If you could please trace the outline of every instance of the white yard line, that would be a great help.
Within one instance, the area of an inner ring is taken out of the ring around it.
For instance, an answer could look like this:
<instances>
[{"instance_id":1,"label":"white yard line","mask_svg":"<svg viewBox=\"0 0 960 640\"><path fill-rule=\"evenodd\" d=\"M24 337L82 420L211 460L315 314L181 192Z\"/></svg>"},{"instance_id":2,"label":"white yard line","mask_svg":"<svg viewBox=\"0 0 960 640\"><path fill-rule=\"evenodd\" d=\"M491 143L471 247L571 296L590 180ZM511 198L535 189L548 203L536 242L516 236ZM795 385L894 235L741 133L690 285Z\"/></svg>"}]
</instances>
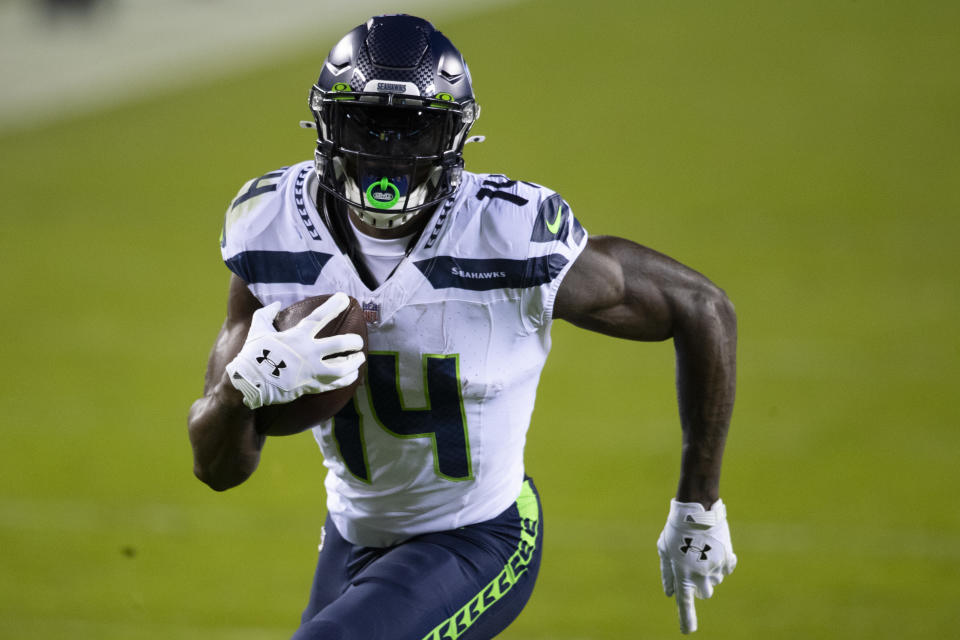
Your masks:
<instances>
[{"instance_id":1,"label":"white yard line","mask_svg":"<svg viewBox=\"0 0 960 640\"><path fill-rule=\"evenodd\" d=\"M90 112L164 89L180 87L266 61L315 44L318 63L341 34L392 4L368 0L331 1L327 0L185 0L103 0L93 13L48 21L36 0L0 0L0 132L39 125L69 114ZM443 21L500 5L515 4L519 0L461 0L454 3L437 0L405 0L403 10L425 17L443 30Z\"/></svg>"}]
</instances>

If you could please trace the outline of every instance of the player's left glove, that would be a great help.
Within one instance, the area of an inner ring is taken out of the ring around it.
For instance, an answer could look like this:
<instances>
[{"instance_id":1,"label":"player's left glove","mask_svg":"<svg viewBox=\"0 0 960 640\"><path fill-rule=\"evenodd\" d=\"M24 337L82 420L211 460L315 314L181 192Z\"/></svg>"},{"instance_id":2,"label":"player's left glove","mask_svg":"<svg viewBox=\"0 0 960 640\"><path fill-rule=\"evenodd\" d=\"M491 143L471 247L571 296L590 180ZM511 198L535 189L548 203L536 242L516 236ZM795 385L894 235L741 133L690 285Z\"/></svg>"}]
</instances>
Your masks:
<instances>
[{"instance_id":1,"label":"player's left glove","mask_svg":"<svg viewBox=\"0 0 960 640\"><path fill-rule=\"evenodd\" d=\"M712 597L715 586L734 570L738 559L733 550L723 502L719 499L706 511L700 503L683 503L672 500L667 522L657 543L660 560L662 582L666 596L676 596L681 632L686 634L697 630L697 620L694 603L694 596L704 599Z\"/></svg>"}]
</instances>

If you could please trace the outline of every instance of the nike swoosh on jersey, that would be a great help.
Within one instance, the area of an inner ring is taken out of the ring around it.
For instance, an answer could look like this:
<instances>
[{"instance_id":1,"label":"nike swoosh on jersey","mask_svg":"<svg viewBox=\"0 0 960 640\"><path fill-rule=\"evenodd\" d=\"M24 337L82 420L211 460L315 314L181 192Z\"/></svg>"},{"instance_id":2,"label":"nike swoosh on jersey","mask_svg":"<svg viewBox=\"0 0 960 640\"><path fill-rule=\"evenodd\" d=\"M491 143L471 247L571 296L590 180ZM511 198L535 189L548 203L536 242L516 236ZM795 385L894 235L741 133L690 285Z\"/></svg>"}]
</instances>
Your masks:
<instances>
[{"instance_id":1,"label":"nike swoosh on jersey","mask_svg":"<svg viewBox=\"0 0 960 640\"><path fill-rule=\"evenodd\" d=\"M559 231L562 211L562 204L558 206L556 216L552 222L546 220L546 226L549 232L555 235Z\"/></svg>"}]
</instances>

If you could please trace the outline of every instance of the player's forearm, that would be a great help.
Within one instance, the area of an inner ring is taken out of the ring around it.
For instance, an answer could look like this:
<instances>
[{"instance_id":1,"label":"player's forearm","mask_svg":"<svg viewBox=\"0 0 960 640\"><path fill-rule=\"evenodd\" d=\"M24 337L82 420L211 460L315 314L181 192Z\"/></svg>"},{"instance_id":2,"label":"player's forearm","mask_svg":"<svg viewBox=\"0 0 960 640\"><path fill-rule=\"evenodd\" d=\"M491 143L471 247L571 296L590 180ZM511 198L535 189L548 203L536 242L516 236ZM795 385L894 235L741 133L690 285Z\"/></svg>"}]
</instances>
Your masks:
<instances>
[{"instance_id":1,"label":"player's forearm","mask_svg":"<svg viewBox=\"0 0 960 640\"><path fill-rule=\"evenodd\" d=\"M256 432L253 412L243 405L242 396L225 378L212 387L205 396L195 401L189 412L188 427L194 458L194 473L201 480L215 490L222 491L235 486L246 480L256 470L265 438Z\"/></svg>"},{"instance_id":2,"label":"player's forearm","mask_svg":"<svg viewBox=\"0 0 960 640\"><path fill-rule=\"evenodd\" d=\"M719 497L719 484L724 447L734 403L735 389L737 328L734 307L722 291L710 286L695 295L674 334L677 362L677 387L683 438L680 479L676 498L683 502L698 502L709 508Z\"/></svg>"}]
</instances>

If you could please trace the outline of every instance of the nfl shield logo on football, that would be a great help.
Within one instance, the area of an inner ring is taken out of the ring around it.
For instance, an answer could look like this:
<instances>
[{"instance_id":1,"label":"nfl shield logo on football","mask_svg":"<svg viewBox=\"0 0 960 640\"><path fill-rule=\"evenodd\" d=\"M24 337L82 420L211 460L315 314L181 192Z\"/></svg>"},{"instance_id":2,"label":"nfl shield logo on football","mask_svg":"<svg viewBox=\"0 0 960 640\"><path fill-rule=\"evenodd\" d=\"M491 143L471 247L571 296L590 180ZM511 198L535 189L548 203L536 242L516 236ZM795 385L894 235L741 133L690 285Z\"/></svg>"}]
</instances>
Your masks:
<instances>
[{"instance_id":1,"label":"nfl shield logo on football","mask_svg":"<svg viewBox=\"0 0 960 640\"><path fill-rule=\"evenodd\" d=\"M365 302L361 304L365 320L369 324L375 324L379 322L380 318L380 305L373 302Z\"/></svg>"}]
</instances>

